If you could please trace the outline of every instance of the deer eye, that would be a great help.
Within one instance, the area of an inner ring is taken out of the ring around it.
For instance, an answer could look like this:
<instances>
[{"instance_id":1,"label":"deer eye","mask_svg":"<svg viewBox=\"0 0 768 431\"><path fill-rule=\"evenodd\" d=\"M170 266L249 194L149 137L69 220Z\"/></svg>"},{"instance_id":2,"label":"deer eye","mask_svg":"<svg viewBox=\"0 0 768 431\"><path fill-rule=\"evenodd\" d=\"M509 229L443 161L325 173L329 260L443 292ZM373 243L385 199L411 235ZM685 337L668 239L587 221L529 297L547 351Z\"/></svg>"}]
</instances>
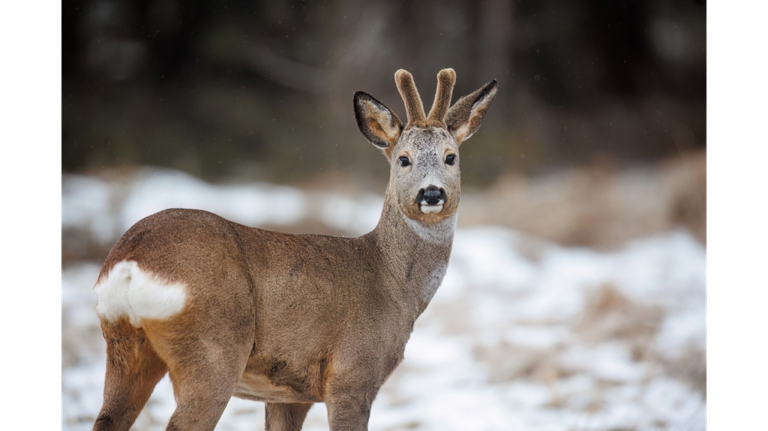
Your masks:
<instances>
[{"instance_id":1,"label":"deer eye","mask_svg":"<svg viewBox=\"0 0 768 431\"><path fill-rule=\"evenodd\" d=\"M400 156L399 159L400 164L402 167L406 167L410 165L411 163L408 157L404 156Z\"/></svg>"},{"instance_id":2,"label":"deer eye","mask_svg":"<svg viewBox=\"0 0 768 431\"><path fill-rule=\"evenodd\" d=\"M449 165L454 165L456 156L454 154L450 154L446 156L445 163Z\"/></svg>"}]
</instances>

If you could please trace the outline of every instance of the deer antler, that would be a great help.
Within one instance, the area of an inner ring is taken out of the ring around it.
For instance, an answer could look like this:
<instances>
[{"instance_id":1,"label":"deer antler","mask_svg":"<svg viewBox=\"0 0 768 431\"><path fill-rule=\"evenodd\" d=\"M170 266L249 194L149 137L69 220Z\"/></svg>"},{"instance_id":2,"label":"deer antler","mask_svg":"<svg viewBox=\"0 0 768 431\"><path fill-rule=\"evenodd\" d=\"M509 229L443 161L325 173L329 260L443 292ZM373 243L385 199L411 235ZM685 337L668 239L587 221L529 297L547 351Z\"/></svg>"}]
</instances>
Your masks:
<instances>
[{"instance_id":1,"label":"deer antler","mask_svg":"<svg viewBox=\"0 0 768 431\"><path fill-rule=\"evenodd\" d=\"M423 105L411 73L403 69L399 69L395 74L396 85L405 104L407 117L407 123L406 128L413 126L420 127L426 127L426 120Z\"/></svg>"},{"instance_id":2,"label":"deer antler","mask_svg":"<svg viewBox=\"0 0 768 431\"><path fill-rule=\"evenodd\" d=\"M427 120L427 124L431 126L446 128L445 118L449 109L452 96L452 92L456 81L456 72L451 68L447 68L440 71L437 76L438 82L434 101Z\"/></svg>"},{"instance_id":3,"label":"deer antler","mask_svg":"<svg viewBox=\"0 0 768 431\"><path fill-rule=\"evenodd\" d=\"M428 117L429 118L425 118L423 104L414 82L413 77L409 72L403 69L398 70L395 74L396 85L405 104L407 117L407 123L405 127L426 127L430 126L437 127L446 128L445 119L449 109L454 85L456 80L456 72L451 68L447 68L440 71L437 76L438 82L434 101Z\"/></svg>"}]
</instances>

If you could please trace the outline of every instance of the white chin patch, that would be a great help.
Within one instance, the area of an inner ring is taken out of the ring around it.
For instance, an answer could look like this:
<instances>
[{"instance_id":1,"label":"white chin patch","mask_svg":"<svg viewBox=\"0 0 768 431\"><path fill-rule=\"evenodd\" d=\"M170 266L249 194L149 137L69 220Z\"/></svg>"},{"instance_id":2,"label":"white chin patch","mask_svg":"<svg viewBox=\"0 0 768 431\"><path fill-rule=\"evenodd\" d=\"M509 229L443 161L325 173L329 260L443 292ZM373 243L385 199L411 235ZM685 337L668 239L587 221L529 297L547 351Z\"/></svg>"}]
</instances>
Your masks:
<instances>
[{"instance_id":1,"label":"white chin patch","mask_svg":"<svg viewBox=\"0 0 768 431\"><path fill-rule=\"evenodd\" d=\"M443 207L443 204L440 204L436 205L420 205L420 210L424 213L436 213L441 211Z\"/></svg>"}]
</instances>

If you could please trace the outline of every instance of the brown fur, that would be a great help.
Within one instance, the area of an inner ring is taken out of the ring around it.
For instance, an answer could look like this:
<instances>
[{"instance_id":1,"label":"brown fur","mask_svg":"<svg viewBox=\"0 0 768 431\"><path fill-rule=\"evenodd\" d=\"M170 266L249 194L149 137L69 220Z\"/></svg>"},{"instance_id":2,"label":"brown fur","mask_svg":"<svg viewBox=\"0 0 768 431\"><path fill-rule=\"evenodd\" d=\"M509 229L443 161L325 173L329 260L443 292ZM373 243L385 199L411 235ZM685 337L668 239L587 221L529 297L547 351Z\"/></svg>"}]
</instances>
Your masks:
<instances>
[{"instance_id":1,"label":"brown fur","mask_svg":"<svg viewBox=\"0 0 768 431\"><path fill-rule=\"evenodd\" d=\"M126 319L111 321L102 318L102 327L109 346L104 405L93 429L127 429L132 424L158 380L169 370L178 406L168 425L169 430L213 429L231 396L267 402L267 430L299 430L313 402L326 402L331 430L366 430L371 405L381 385L400 362L415 321L427 305L444 274L452 247L453 227L450 223L459 203L458 165L441 167L443 154L433 154L437 144L454 153L458 146L444 129L414 129L405 133L398 119L389 109L368 95L356 93L354 106L361 132L393 159L400 151L412 151L422 169L443 171L448 198L442 214L413 213L412 183L395 180L408 174L394 165L381 218L375 230L357 239L306 234L294 235L247 227L201 210L169 209L144 218L128 230L109 253L98 279L103 282L113 267L123 261L136 261L139 268L165 281L185 285L187 298L182 312L164 320L142 320L137 329ZM408 223L419 222L439 240L428 240Z\"/></svg>"},{"instance_id":2,"label":"brown fur","mask_svg":"<svg viewBox=\"0 0 768 431\"><path fill-rule=\"evenodd\" d=\"M111 323L102 322L102 330L107 343L108 358L104 394L105 403L94 425L94 430L128 430L150 396L155 386L167 371L167 367L152 348L143 330L134 328L126 319ZM130 386L130 391L124 390Z\"/></svg>"},{"instance_id":3,"label":"brown fur","mask_svg":"<svg viewBox=\"0 0 768 431\"><path fill-rule=\"evenodd\" d=\"M456 81L456 74L453 69L449 68L440 71L437 76L438 80L438 85L434 101L427 120L427 124L434 127L446 128L445 119L449 109L452 96L452 92Z\"/></svg>"},{"instance_id":4,"label":"brown fur","mask_svg":"<svg viewBox=\"0 0 768 431\"><path fill-rule=\"evenodd\" d=\"M497 84L496 80L492 80L476 91L459 99L451 108L445 120L448 129L455 137L459 144L473 135L479 128L484 115L494 97L497 90Z\"/></svg>"},{"instance_id":5,"label":"brown fur","mask_svg":"<svg viewBox=\"0 0 768 431\"><path fill-rule=\"evenodd\" d=\"M407 121L406 128L415 127L426 127L426 117L424 111L423 104L417 89L412 75L407 71L400 69L395 74L395 79L396 85L406 107Z\"/></svg>"},{"instance_id":6,"label":"brown fur","mask_svg":"<svg viewBox=\"0 0 768 431\"><path fill-rule=\"evenodd\" d=\"M301 429L304 420L312 404L302 404L298 403L292 404L266 403L266 431L284 431L297 430Z\"/></svg>"},{"instance_id":7,"label":"brown fur","mask_svg":"<svg viewBox=\"0 0 768 431\"><path fill-rule=\"evenodd\" d=\"M354 94L354 103L356 120L359 128L366 138L376 146L384 150L385 156L389 159L392 151L403 128L401 121L397 115L376 99L364 92L359 91Z\"/></svg>"}]
</instances>

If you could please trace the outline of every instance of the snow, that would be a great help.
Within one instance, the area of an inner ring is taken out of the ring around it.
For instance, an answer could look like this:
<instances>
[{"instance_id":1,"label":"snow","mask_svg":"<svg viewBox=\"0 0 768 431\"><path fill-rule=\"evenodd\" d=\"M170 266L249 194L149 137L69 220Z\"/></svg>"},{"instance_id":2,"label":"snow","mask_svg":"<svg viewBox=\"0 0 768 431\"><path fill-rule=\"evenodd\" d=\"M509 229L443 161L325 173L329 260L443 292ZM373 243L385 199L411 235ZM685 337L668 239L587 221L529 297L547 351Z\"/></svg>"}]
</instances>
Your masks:
<instances>
[{"instance_id":1,"label":"snow","mask_svg":"<svg viewBox=\"0 0 768 431\"><path fill-rule=\"evenodd\" d=\"M450 264L443 284L415 326L402 363L381 390L371 412L370 430L540 430L681 429L702 430L706 428L705 371L706 337L706 251L687 231L674 231L631 242L611 253L584 248L567 248L502 227L484 226L457 229ZM383 198L375 195L353 197L323 193L315 197L293 188L262 184L240 185L211 185L178 172L146 169L127 179L109 181L93 177L64 176L62 228L81 229L103 243L113 242L128 226L151 213L170 207L201 208L248 225L290 225L315 217L324 224L356 236L375 227ZM92 289L99 271L98 262L78 262L66 265L62 273L63 336L62 429L89 430L100 407L105 365L105 348L94 309L96 299ZM160 382L134 428L161 431L174 409L173 390L167 377ZM232 399L218 425L219 430L263 429L264 404ZM304 430L327 430L327 411L320 403L309 412Z\"/></svg>"},{"instance_id":2,"label":"snow","mask_svg":"<svg viewBox=\"0 0 768 431\"><path fill-rule=\"evenodd\" d=\"M304 218L306 202L301 192L293 188L259 184L218 186L208 184L181 172L161 170L147 170L135 181L122 211L122 226L125 231L143 217L168 208L204 208L223 217L242 224L258 225L267 224L285 225L294 223Z\"/></svg>"}]
</instances>

